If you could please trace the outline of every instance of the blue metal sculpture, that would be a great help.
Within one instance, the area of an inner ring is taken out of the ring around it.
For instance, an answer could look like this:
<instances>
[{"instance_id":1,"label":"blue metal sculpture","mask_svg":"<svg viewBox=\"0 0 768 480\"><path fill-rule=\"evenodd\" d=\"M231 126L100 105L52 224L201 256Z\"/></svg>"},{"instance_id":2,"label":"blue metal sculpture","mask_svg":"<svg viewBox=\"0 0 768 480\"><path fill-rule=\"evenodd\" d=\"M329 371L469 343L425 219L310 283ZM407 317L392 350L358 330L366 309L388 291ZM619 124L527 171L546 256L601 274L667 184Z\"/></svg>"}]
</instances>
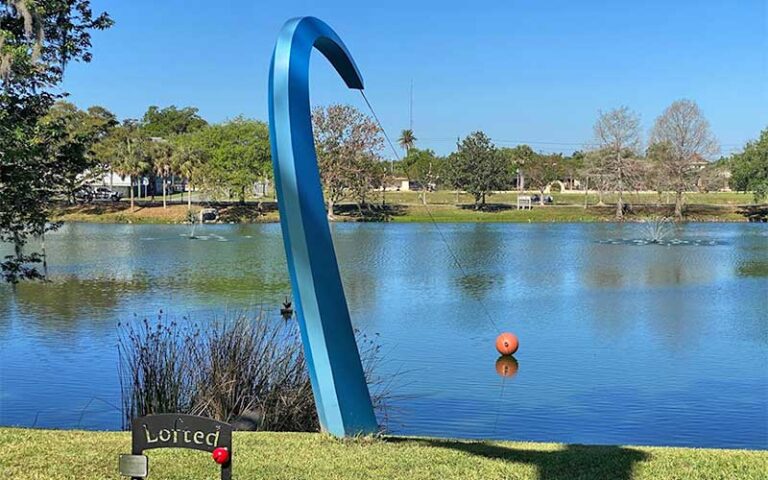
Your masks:
<instances>
[{"instance_id":1,"label":"blue metal sculpture","mask_svg":"<svg viewBox=\"0 0 768 480\"><path fill-rule=\"evenodd\" d=\"M279 35L270 66L269 89L270 137L277 195L284 243L294 299L310 376L322 430L340 437L375 432L378 428L352 328L327 218L314 144L310 110L308 78L310 55L315 47L329 60L349 88L363 90L362 78L351 56L339 37L327 24L314 17L300 17L287 21Z\"/></svg>"}]
</instances>

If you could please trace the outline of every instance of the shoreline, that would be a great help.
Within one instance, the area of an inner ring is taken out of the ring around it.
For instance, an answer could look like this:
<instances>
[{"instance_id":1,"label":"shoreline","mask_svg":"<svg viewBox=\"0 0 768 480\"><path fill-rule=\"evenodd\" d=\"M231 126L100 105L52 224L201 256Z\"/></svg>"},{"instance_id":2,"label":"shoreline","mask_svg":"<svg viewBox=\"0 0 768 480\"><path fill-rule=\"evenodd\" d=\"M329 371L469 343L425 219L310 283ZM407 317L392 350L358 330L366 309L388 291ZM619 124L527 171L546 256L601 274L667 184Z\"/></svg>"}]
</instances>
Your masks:
<instances>
[{"instance_id":1,"label":"shoreline","mask_svg":"<svg viewBox=\"0 0 768 480\"><path fill-rule=\"evenodd\" d=\"M452 223L637 223L660 217L673 217L673 205L637 205L620 221L615 219L615 206L594 206L558 205L536 206L530 210L519 210L513 205L500 203L488 204L485 210L475 210L471 204L443 204L423 205L399 203L384 206L374 205L360 209L354 204L341 204L335 211L334 222ZM99 204L60 206L55 209L52 216L53 221L72 222L126 224L189 224L187 204L174 203L163 209L162 204L138 204L133 212L125 201L117 204ZM249 203L244 205L227 203L209 204L218 211L218 220L205 223L222 224L247 224L280 222L275 202L261 204ZM686 208L683 222L730 223L749 222L748 212L761 206L718 204L688 204ZM204 206L194 203L191 210L197 214Z\"/></svg>"}]
</instances>

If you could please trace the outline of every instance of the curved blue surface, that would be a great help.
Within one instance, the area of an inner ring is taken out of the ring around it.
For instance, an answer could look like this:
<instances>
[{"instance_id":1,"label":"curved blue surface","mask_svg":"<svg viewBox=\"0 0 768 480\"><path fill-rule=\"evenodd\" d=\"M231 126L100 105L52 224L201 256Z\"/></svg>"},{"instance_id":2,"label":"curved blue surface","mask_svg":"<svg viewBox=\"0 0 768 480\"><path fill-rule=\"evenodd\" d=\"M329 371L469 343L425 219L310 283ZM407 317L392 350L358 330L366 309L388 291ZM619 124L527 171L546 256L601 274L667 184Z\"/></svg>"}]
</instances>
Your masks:
<instances>
[{"instance_id":1,"label":"curved blue surface","mask_svg":"<svg viewBox=\"0 0 768 480\"><path fill-rule=\"evenodd\" d=\"M351 56L339 37L327 24L314 17L298 17L286 22L278 37L270 66L269 93L270 135L276 189L285 249L296 309L319 418L323 430L340 437L375 432L378 428L354 336L326 214L312 131L308 81L310 54L316 47L332 64L350 89L363 89L362 78Z\"/></svg>"}]
</instances>

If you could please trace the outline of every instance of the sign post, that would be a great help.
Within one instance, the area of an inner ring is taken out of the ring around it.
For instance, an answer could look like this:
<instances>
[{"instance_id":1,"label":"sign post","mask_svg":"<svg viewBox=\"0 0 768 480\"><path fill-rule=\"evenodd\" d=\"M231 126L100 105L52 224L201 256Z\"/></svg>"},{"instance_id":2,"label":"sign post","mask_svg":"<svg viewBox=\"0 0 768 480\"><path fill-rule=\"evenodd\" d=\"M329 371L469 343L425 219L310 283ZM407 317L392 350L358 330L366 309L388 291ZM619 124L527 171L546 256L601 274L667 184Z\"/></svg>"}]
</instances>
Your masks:
<instances>
[{"instance_id":1,"label":"sign post","mask_svg":"<svg viewBox=\"0 0 768 480\"><path fill-rule=\"evenodd\" d=\"M132 455L120 455L119 464L120 474L136 480L145 479L148 475L148 460L143 451L159 448L186 448L210 452L215 462L221 465L221 480L232 480L232 427L228 424L203 417L180 414L161 414L136 418L132 422Z\"/></svg>"}]
</instances>

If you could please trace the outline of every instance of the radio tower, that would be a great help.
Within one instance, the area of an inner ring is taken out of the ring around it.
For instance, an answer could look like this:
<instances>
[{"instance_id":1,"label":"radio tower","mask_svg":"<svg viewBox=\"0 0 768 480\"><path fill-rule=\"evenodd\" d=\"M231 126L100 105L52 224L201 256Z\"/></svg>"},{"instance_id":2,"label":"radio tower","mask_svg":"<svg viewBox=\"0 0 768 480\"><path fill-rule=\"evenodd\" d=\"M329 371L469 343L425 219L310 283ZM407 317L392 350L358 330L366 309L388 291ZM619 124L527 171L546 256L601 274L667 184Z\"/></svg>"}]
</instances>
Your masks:
<instances>
[{"instance_id":1,"label":"radio tower","mask_svg":"<svg viewBox=\"0 0 768 480\"><path fill-rule=\"evenodd\" d=\"M409 128L412 132L413 128L413 79L411 79L410 90L410 98L409 117L410 119L409 124Z\"/></svg>"}]
</instances>

